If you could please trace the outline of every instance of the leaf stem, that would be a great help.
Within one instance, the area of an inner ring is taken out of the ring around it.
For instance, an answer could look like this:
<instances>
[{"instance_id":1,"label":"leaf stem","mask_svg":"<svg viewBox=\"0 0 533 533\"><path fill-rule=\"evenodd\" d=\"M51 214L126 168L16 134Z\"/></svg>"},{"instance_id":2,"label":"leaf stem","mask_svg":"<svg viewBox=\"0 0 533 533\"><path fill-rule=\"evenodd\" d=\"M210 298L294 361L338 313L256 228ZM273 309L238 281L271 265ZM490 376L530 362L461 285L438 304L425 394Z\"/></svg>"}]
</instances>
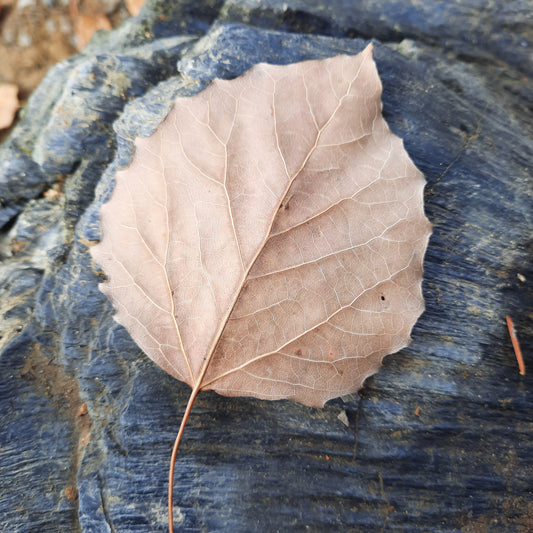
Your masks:
<instances>
[{"instance_id":1,"label":"leaf stem","mask_svg":"<svg viewBox=\"0 0 533 533\"><path fill-rule=\"evenodd\" d=\"M174 443L170 462L168 492L168 519L169 533L174 533L173 522L173 494L174 474L176 457L180 442L194 402L199 391L199 381L198 384L193 388L180 425L179 430Z\"/></svg>"}]
</instances>

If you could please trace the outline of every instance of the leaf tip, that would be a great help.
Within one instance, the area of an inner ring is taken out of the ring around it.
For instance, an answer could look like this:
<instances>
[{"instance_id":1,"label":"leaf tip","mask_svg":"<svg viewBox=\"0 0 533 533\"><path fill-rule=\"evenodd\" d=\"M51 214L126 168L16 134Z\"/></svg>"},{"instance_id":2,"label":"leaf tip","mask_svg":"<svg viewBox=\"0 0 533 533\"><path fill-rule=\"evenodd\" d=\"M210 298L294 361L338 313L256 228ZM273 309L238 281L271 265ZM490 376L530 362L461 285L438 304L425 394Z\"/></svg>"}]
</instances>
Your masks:
<instances>
[{"instance_id":1,"label":"leaf tip","mask_svg":"<svg viewBox=\"0 0 533 533\"><path fill-rule=\"evenodd\" d=\"M374 46L374 45L371 41L364 49L361 53L364 53L362 54L373 56Z\"/></svg>"}]
</instances>

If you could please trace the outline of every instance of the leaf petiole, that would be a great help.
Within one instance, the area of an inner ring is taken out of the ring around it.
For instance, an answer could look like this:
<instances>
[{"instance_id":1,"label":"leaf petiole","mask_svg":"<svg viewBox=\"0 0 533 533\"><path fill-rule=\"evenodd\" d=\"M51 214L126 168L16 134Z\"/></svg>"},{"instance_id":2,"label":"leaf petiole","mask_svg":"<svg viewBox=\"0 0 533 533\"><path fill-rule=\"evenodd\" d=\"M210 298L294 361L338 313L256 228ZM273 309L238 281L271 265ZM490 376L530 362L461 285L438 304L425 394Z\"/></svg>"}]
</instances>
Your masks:
<instances>
[{"instance_id":1,"label":"leaf petiole","mask_svg":"<svg viewBox=\"0 0 533 533\"><path fill-rule=\"evenodd\" d=\"M193 405L200 388L198 384L192 391L182 419L178 433L175 440L171 456L169 471L168 498L168 517L169 533L174 533L173 522L173 488L175 464L177 453L181 439Z\"/></svg>"}]
</instances>

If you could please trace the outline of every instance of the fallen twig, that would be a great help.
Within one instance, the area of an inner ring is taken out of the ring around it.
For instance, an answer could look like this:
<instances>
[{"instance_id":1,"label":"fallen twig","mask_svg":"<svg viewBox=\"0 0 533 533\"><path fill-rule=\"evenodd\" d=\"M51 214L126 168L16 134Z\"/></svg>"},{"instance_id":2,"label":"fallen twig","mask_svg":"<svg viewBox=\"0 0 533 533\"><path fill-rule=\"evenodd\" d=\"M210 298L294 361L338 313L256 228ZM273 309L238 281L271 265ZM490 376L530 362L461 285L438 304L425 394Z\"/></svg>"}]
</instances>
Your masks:
<instances>
[{"instance_id":1,"label":"fallen twig","mask_svg":"<svg viewBox=\"0 0 533 533\"><path fill-rule=\"evenodd\" d=\"M510 336L515 354L519 367L519 371L521 375L525 375L525 366L521 350L512 319L508 316L506 316L506 320Z\"/></svg>"}]
</instances>

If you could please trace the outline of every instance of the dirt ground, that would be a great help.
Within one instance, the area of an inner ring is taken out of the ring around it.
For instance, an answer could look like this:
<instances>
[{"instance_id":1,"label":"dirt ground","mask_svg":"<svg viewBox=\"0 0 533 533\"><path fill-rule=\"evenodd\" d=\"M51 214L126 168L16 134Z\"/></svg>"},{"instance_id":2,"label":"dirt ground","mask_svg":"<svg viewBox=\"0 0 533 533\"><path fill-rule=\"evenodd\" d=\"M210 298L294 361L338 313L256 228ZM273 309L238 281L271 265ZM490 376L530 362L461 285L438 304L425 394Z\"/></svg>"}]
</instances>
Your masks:
<instances>
[{"instance_id":1,"label":"dirt ground","mask_svg":"<svg viewBox=\"0 0 533 533\"><path fill-rule=\"evenodd\" d=\"M102 29L110 29L116 27L126 18L138 13L145 0L0 0L0 141L5 138L16 122L16 112L25 102L52 66L82 49L89 41L95 30Z\"/></svg>"}]
</instances>

